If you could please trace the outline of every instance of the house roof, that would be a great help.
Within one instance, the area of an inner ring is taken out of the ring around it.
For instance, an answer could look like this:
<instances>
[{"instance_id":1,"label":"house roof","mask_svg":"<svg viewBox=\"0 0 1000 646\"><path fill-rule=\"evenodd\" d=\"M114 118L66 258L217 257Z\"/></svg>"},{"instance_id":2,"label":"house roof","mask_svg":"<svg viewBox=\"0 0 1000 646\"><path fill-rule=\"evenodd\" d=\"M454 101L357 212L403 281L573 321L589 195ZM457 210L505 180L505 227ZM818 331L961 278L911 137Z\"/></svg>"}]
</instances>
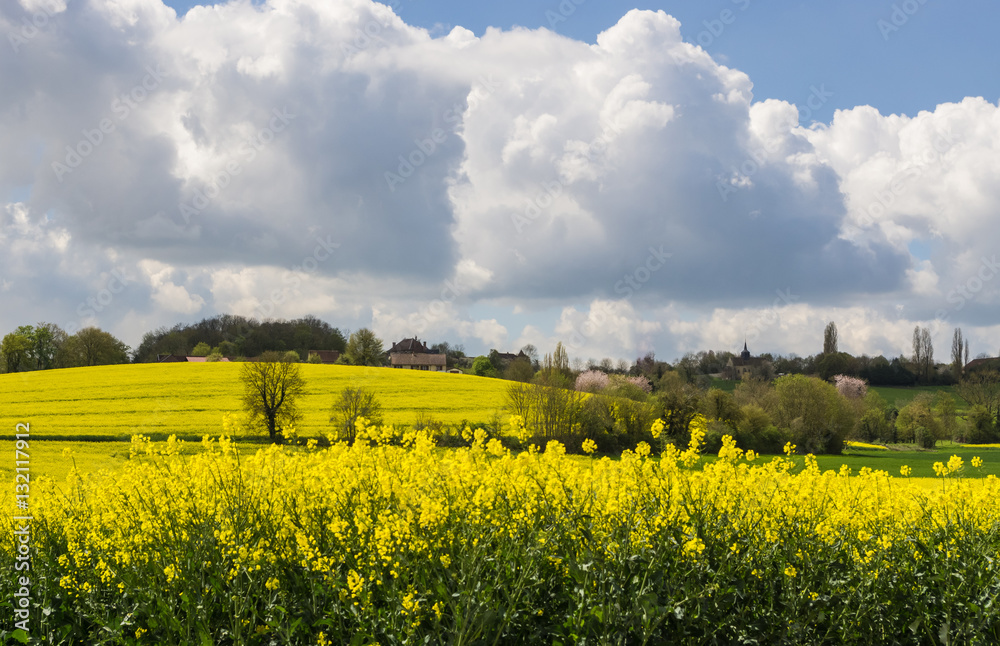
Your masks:
<instances>
[{"instance_id":1,"label":"house roof","mask_svg":"<svg viewBox=\"0 0 1000 646\"><path fill-rule=\"evenodd\" d=\"M389 353L399 353L403 352L416 353L427 353L432 352L421 342L415 338L407 338L396 343L389 349Z\"/></svg>"},{"instance_id":2,"label":"house roof","mask_svg":"<svg viewBox=\"0 0 1000 646\"><path fill-rule=\"evenodd\" d=\"M766 360L762 358L758 357L745 358L739 357L734 357L731 359L731 363L734 367L747 366L755 366L762 365Z\"/></svg>"},{"instance_id":3,"label":"house roof","mask_svg":"<svg viewBox=\"0 0 1000 646\"><path fill-rule=\"evenodd\" d=\"M392 366L401 365L432 366L446 366L447 359L445 355L440 354L395 352L391 354L390 361Z\"/></svg>"},{"instance_id":4,"label":"house roof","mask_svg":"<svg viewBox=\"0 0 1000 646\"><path fill-rule=\"evenodd\" d=\"M158 362L207 362L207 357L176 355L171 354L167 355L161 355L157 355L158 359ZM221 362L230 362L229 358L223 357L218 360Z\"/></svg>"},{"instance_id":5,"label":"house roof","mask_svg":"<svg viewBox=\"0 0 1000 646\"><path fill-rule=\"evenodd\" d=\"M978 359L975 359L966 364L964 368L966 372L978 370L1000 370L1000 358L982 358Z\"/></svg>"},{"instance_id":6,"label":"house roof","mask_svg":"<svg viewBox=\"0 0 1000 646\"><path fill-rule=\"evenodd\" d=\"M497 354L500 359L506 361L513 361L521 357L528 358L522 350L518 354L497 352Z\"/></svg>"},{"instance_id":7,"label":"house roof","mask_svg":"<svg viewBox=\"0 0 1000 646\"><path fill-rule=\"evenodd\" d=\"M335 363L339 360L340 352L333 350L309 350L306 356L316 354L322 363Z\"/></svg>"}]
</instances>

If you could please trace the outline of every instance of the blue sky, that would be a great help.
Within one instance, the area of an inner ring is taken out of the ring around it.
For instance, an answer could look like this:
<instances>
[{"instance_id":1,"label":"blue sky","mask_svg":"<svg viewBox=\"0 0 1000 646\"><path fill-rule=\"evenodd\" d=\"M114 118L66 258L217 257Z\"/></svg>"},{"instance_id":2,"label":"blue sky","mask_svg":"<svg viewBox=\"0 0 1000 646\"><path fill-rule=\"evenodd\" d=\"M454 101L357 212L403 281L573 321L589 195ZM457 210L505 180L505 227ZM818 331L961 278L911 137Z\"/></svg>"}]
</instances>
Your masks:
<instances>
[{"instance_id":1,"label":"blue sky","mask_svg":"<svg viewBox=\"0 0 1000 646\"><path fill-rule=\"evenodd\" d=\"M701 349L764 351L805 355L819 351L826 322L838 323L842 349L858 354L905 355L915 326L929 327L941 355L960 325L976 356L1000 347L1000 270L994 225L1000 204L1000 49L992 32L1000 21L1000 5L982 0L847 0L835 3L746 0L651 2L637 6L591 0L503 3L397 0L388 7L365 0L277 0L201 6L158 0L11 0L0 9L0 232L0 332L44 320L71 330L96 324L135 346L146 331L224 313L289 318L312 314L346 330L369 326L389 343L407 336L464 344L472 354L533 344L543 353L564 341L573 357L631 359L650 351L667 360Z\"/></svg>"}]
</instances>

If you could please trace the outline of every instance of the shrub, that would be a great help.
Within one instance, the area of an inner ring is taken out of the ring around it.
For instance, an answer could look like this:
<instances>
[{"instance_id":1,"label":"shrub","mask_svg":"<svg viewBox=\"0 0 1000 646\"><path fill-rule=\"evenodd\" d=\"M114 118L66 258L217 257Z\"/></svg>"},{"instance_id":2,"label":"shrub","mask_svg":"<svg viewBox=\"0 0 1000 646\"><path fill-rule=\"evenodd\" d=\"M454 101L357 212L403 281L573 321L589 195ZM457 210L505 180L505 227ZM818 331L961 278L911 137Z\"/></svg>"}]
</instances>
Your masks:
<instances>
[{"instance_id":1,"label":"shrub","mask_svg":"<svg viewBox=\"0 0 1000 646\"><path fill-rule=\"evenodd\" d=\"M865 380L855 377L839 374L833 377L834 384L841 395L850 400L863 400L867 392L868 386Z\"/></svg>"},{"instance_id":2,"label":"shrub","mask_svg":"<svg viewBox=\"0 0 1000 646\"><path fill-rule=\"evenodd\" d=\"M777 420L780 427L791 431L794 443L805 453L828 453L839 454L843 449L844 441L854 425L853 413L847 401L841 397L834 386L818 378L792 375L780 378L776 381L775 388L779 402Z\"/></svg>"},{"instance_id":3,"label":"shrub","mask_svg":"<svg viewBox=\"0 0 1000 646\"><path fill-rule=\"evenodd\" d=\"M998 438L997 430L994 424L992 415L986 407L979 405L971 407L967 417L968 421L964 439L966 443L975 444L983 444L996 442Z\"/></svg>"},{"instance_id":4,"label":"shrub","mask_svg":"<svg viewBox=\"0 0 1000 646\"><path fill-rule=\"evenodd\" d=\"M943 429L941 423L934 413L932 396L927 393L921 393L916 398L901 409L896 421L897 437L900 442L913 443L929 448L933 448L935 440L943 438Z\"/></svg>"},{"instance_id":5,"label":"shrub","mask_svg":"<svg viewBox=\"0 0 1000 646\"><path fill-rule=\"evenodd\" d=\"M603 372L594 370L590 370L582 373L578 376L575 382L575 389L580 392L597 393L602 391L608 387L610 382L608 375Z\"/></svg>"},{"instance_id":6,"label":"shrub","mask_svg":"<svg viewBox=\"0 0 1000 646\"><path fill-rule=\"evenodd\" d=\"M359 418L364 418L369 425L380 426L382 422L382 405L375 393L363 387L345 387L333 402L330 421L334 424L333 438L353 443L356 437Z\"/></svg>"}]
</instances>

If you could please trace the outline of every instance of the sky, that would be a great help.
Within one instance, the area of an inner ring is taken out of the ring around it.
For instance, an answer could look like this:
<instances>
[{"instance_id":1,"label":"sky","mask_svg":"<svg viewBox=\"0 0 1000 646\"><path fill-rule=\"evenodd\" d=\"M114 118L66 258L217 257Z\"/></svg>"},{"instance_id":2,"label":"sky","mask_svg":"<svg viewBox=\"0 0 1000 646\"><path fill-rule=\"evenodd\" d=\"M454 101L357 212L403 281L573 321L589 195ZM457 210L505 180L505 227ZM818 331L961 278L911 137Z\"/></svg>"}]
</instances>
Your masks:
<instances>
[{"instance_id":1,"label":"sky","mask_svg":"<svg viewBox=\"0 0 1000 646\"><path fill-rule=\"evenodd\" d=\"M574 359L632 359L650 352L667 361L704 349L807 355L821 351L824 325L837 322L841 349L856 354L908 355L914 326L930 328L938 360L947 361L953 329L961 326L974 354L996 355L1000 346L1000 237L996 232L1000 203L1000 47L988 31L1000 18L1000 6L982 1L761 2L756 0L650 2L639 5L581 0L494 3L418 0L277 0L206 5L156 0L7 0L0 7L0 313L0 334L44 320L72 331L95 324L135 347L146 331L224 313L287 319L312 314L346 331L369 326L389 344L409 336L464 345L469 355L534 345L544 354L561 341Z\"/></svg>"}]
</instances>

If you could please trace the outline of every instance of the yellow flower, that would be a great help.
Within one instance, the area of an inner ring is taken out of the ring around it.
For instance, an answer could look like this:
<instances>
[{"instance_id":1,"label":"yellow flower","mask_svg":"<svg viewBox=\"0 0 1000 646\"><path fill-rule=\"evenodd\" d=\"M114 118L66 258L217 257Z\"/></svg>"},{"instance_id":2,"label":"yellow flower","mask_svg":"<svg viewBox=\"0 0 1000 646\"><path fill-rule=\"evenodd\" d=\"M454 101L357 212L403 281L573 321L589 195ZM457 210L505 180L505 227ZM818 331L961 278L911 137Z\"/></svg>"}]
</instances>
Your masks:
<instances>
[{"instance_id":1,"label":"yellow flower","mask_svg":"<svg viewBox=\"0 0 1000 646\"><path fill-rule=\"evenodd\" d=\"M582 444L582 449L587 455L592 454L597 451L597 445L595 441L591 439L585 439Z\"/></svg>"},{"instance_id":2,"label":"yellow flower","mask_svg":"<svg viewBox=\"0 0 1000 646\"><path fill-rule=\"evenodd\" d=\"M982 467L983 463L982 459L977 456L972 458L971 463L972 466L977 469Z\"/></svg>"},{"instance_id":3,"label":"yellow flower","mask_svg":"<svg viewBox=\"0 0 1000 646\"><path fill-rule=\"evenodd\" d=\"M904 477L908 477L912 474L912 470L909 466L905 465L904 465L900 467L900 474Z\"/></svg>"},{"instance_id":4,"label":"yellow flower","mask_svg":"<svg viewBox=\"0 0 1000 646\"><path fill-rule=\"evenodd\" d=\"M793 578L797 575L797 571L794 566L788 565L784 570L784 574L788 577Z\"/></svg>"}]
</instances>

